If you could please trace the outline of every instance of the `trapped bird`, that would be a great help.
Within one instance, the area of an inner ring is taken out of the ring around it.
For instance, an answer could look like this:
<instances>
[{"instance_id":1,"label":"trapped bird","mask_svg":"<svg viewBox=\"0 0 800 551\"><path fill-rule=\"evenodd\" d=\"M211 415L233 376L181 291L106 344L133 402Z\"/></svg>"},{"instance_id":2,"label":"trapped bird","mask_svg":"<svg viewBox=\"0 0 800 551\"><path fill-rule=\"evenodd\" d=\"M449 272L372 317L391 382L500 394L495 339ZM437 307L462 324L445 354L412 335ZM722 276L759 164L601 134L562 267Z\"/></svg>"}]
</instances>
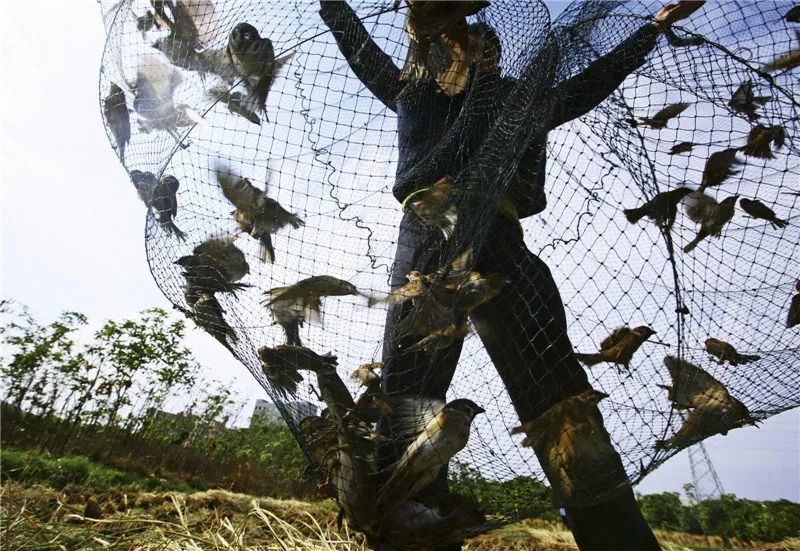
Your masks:
<instances>
[{"instance_id":1,"label":"trapped bird","mask_svg":"<svg viewBox=\"0 0 800 551\"><path fill-rule=\"evenodd\" d=\"M414 195L414 200L408 203L409 208L413 211L423 224L440 228L446 240L451 236L457 219L457 211L450 198L453 186L453 179L449 176L445 176L436 182L428 189L418 195Z\"/></svg>"},{"instance_id":2,"label":"trapped bird","mask_svg":"<svg viewBox=\"0 0 800 551\"><path fill-rule=\"evenodd\" d=\"M727 342L709 337L705 342L705 348L708 353L718 358L721 365L727 362L734 366L750 363L759 360L761 356L753 355L739 354L735 347Z\"/></svg>"},{"instance_id":3,"label":"trapped bird","mask_svg":"<svg viewBox=\"0 0 800 551\"><path fill-rule=\"evenodd\" d=\"M156 40L153 47L163 53L175 66L194 71L205 72L206 66L202 52L206 42L216 29L217 23L214 13L214 6L210 0L177 0L168 2L159 2L157 7L155 20L169 29L169 34Z\"/></svg>"},{"instance_id":4,"label":"trapped bird","mask_svg":"<svg viewBox=\"0 0 800 551\"><path fill-rule=\"evenodd\" d=\"M630 124L634 127L641 125L647 126L652 129L662 129L666 127L669 121L679 115L691 105L690 103L674 103L666 106L651 117L639 117L636 119L629 119Z\"/></svg>"},{"instance_id":5,"label":"trapped bird","mask_svg":"<svg viewBox=\"0 0 800 551\"><path fill-rule=\"evenodd\" d=\"M265 304L269 306L279 301L283 302L312 297L355 295L361 294L354 285L348 282L329 275L320 275L307 278L289 286L273 288L265 293L266 300Z\"/></svg>"},{"instance_id":6,"label":"trapped bird","mask_svg":"<svg viewBox=\"0 0 800 551\"><path fill-rule=\"evenodd\" d=\"M753 122L757 120L760 116L755 112L773 98L770 96L755 96L752 89L752 81L748 80L739 86L732 96L728 104L733 110L746 115L749 121Z\"/></svg>"},{"instance_id":7,"label":"trapped bird","mask_svg":"<svg viewBox=\"0 0 800 551\"><path fill-rule=\"evenodd\" d=\"M741 198L739 203L742 209L753 218L766 220L771 224L773 228L778 229L783 228L788 225L788 221L777 218L775 212L760 201L756 199L752 200L744 198Z\"/></svg>"},{"instance_id":8,"label":"trapped bird","mask_svg":"<svg viewBox=\"0 0 800 551\"><path fill-rule=\"evenodd\" d=\"M372 306L378 303L385 302L391 305L399 304L408 300L422 296L429 288L429 278L417 271L412 271L407 274L408 283L391 292L387 297L381 298L369 297L367 305Z\"/></svg>"},{"instance_id":9,"label":"trapped bird","mask_svg":"<svg viewBox=\"0 0 800 551\"><path fill-rule=\"evenodd\" d=\"M657 223L665 226L667 230L670 230L674 222L677 212L677 205L685 197L693 191L689 188L685 187L681 187L676 189L660 193L640 207L631 209L625 209L624 213L628 221L633 224L639 221L643 216L653 220Z\"/></svg>"},{"instance_id":10,"label":"trapped bird","mask_svg":"<svg viewBox=\"0 0 800 551\"><path fill-rule=\"evenodd\" d=\"M467 316L461 316L451 323L442 328L435 329L419 341L406 349L406 353L417 351L424 351L430 354L438 350L443 350L452 346L461 340L465 338L468 333Z\"/></svg>"},{"instance_id":11,"label":"trapped bird","mask_svg":"<svg viewBox=\"0 0 800 551\"><path fill-rule=\"evenodd\" d=\"M773 72L793 69L800 66L800 48L791 50L785 54L779 56L772 61L762 66L761 70L768 72ZM800 43L800 30L796 30L795 33L798 43Z\"/></svg>"},{"instance_id":12,"label":"trapped bird","mask_svg":"<svg viewBox=\"0 0 800 551\"><path fill-rule=\"evenodd\" d=\"M231 113L236 114L255 124L260 126L261 122L260 118L253 108L254 107L253 100L250 96L239 91L231 91L224 85L211 88L208 92L209 98L216 102L220 102L224 104Z\"/></svg>"},{"instance_id":13,"label":"trapped bird","mask_svg":"<svg viewBox=\"0 0 800 551\"><path fill-rule=\"evenodd\" d=\"M380 381L380 375L376 371L381 369L383 365L381 362L373 362L371 363L367 363L360 366L350 374L350 378L355 381L359 381L360 384L365 387L369 387L375 383Z\"/></svg>"},{"instance_id":14,"label":"trapped bird","mask_svg":"<svg viewBox=\"0 0 800 551\"><path fill-rule=\"evenodd\" d=\"M109 95L104 100L103 107L106 120L116 143L115 148L118 152L120 160L124 165L125 159L125 149L131 138L131 131L129 111L127 106L125 92L116 84L111 82Z\"/></svg>"},{"instance_id":15,"label":"trapped bird","mask_svg":"<svg viewBox=\"0 0 800 551\"><path fill-rule=\"evenodd\" d=\"M173 175L163 175L153 192L152 205L160 224L168 234L173 235L182 240L186 241L186 235L174 224L174 219L177 215L178 206L177 197L177 192L179 188L179 181Z\"/></svg>"},{"instance_id":16,"label":"trapped bird","mask_svg":"<svg viewBox=\"0 0 800 551\"><path fill-rule=\"evenodd\" d=\"M307 322L318 322L321 318L321 297L311 296L285 301L277 301L268 306L272 314L274 319L282 328L286 336L286 344L293 345L302 346L299 330Z\"/></svg>"},{"instance_id":17,"label":"trapped bird","mask_svg":"<svg viewBox=\"0 0 800 551\"><path fill-rule=\"evenodd\" d=\"M233 353L232 344L238 341L236 333L230 325L224 320L224 310L216 298L212 293L201 293L194 301L192 308L194 321Z\"/></svg>"},{"instance_id":18,"label":"trapped bird","mask_svg":"<svg viewBox=\"0 0 800 551\"><path fill-rule=\"evenodd\" d=\"M696 223L700 223L712 214L714 206L718 204L714 198L698 190L690 193L682 200L684 211L691 220Z\"/></svg>"},{"instance_id":19,"label":"trapped bird","mask_svg":"<svg viewBox=\"0 0 800 551\"><path fill-rule=\"evenodd\" d=\"M738 402L730 396L726 387L719 381L703 369L687 361L671 356L666 356L663 361L668 370L671 380L671 386L658 384L658 386L668 391L668 398L672 403L675 409L684 409L699 408L710 403L717 403Z\"/></svg>"},{"instance_id":20,"label":"trapped bird","mask_svg":"<svg viewBox=\"0 0 800 551\"><path fill-rule=\"evenodd\" d=\"M701 227L696 237L683 248L684 252L691 252L702 240L711 235L718 237L720 236L723 228L734 216L735 206L738 195L734 195L726 198L720 203L709 207L705 215L701 220Z\"/></svg>"},{"instance_id":21,"label":"trapped bird","mask_svg":"<svg viewBox=\"0 0 800 551\"><path fill-rule=\"evenodd\" d=\"M228 42L227 52L237 72L244 82L249 92L254 96L257 109L264 114L265 119L269 122L266 112L266 100L274 78L279 71L291 58L292 54L285 56L281 59L276 59L273 44L269 38L262 38L256 28L247 23L240 23L231 31Z\"/></svg>"},{"instance_id":22,"label":"trapped bird","mask_svg":"<svg viewBox=\"0 0 800 551\"><path fill-rule=\"evenodd\" d=\"M716 152L710 155L705 165L699 191L702 192L707 188L722 184L726 179L739 173L740 171L733 168L744 163L735 156L740 148L729 148L724 150Z\"/></svg>"},{"instance_id":23,"label":"trapped bird","mask_svg":"<svg viewBox=\"0 0 800 551\"><path fill-rule=\"evenodd\" d=\"M194 248L193 254L181 257L175 263L185 268L183 275L187 280L187 286L192 289L207 292L232 292L250 286L237 282L250 272L244 253L233 244L234 237L227 236L209 239Z\"/></svg>"},{"instance_id":24,"label":"trapped bird","mask_svg":"<svg viewBox=\"0 0 800 551\"><path fill-rule=\"evenodd\" d=\"M789 22L800 23L800 5L794 5L785 15L785 20Z\"/></svg>"},{"instance_id":25,"label":"trapped bird","mask_svg":"<svg viewBox=\"0 0 800 551\"><path fill-rule=\"evenodd\" d=\"M785 129L781 126L772 126L768 127L760 124L752 128L748 136L746 145L741 147L741 151L746 155L759 158L770 159L774 158L770 145L774 143L775 149L781 149L785 143Z\"/></svg>"},{"instance_id":26,"label":"trapped bird","mask_svg":"<svg viewBox=\"0 0 800 551\"><path fill-rule=\"evenodd\" d=\"M417 434L392 468L392 472L378 493L378 507L382 510L392 510L409 500L436 480L441 469L453 456L466 446L468 441L472 422L475 416L486 411L469 399L457 399L446 404L439 400L406 399L405 401L399 400L393 412L393 426L397 427L397 434Z\"/></svg>"},{"instance_id":27,"label":"trapped bird","mask_svg":"<svg viewBox=\"0 0 800 551\"><path fill-rule=\"evenodd\" d=\"M154 28L161 30L161 24L159 20L157 20L155 15L151 10L146 10L145 14L141 16L137 16L135 12L131 11L132 16L136 21L137 30L139 30L143 40L146 38L146 33Z\"/></svg>"},{"instance_id":28,"label":"trapped bird","mask_svg":"<svg viewBox=\"0 0 800 551\"><path fill-rule=\"evenodd\" d=\"M217 177L224 195L236 208L233 214L238 226L239 230L257 239L260 244L260 260L274 262L275 258L275 252L272 240L272 235L285 226L292 226L295 230L304 225L304 221L296 215L286 210L276 201L267 196L266 191L262 191L252 185L249 179L234 175L226 168L217 168Z\"/></svg>"},{"instance_id":29,"label":"trapped bird","mask_svg":"<svg viewBox=\"0 0 800 551\"><path fill-rule=\"evenodd\" d=\"M581 393L564 399L552 406L536 419L525 422L512 430L512 434L524 433L526 437L522 442L523 446L533 448L550 482L556 502L567 504L586 497L579 493L592 485L590 481L596 479L598 472L608 477L618 472L623 468L605 430L597 404L609 395L591 388Z\"/></svg>"},{"instance_id":30,"label":"trapped bird","mask_svg":"<svg viewBox=\"0 0 800 551\"><path fill-rule=\"evenodd\" d=\"M688 142L684 141L679 143L672 146L668 153L669 155L673 155L691 152L693 148L696 144L692 142Z\"/></svg>"},{"instance_id":31,"label":"trapped bird","mask_svg":"<svg viewBox=\"0 0 800 551\"><path fill-rule=\"evenodd\" d=\"M575 353L576 358L588 366L603 362L608 362L623 366L627 371L632 357L645 341L655 334L654 330L647 326L639 326L632 329L626 326L616 329L600 343L600 353Z\"/></svg>"},{"instance_id":32,"label":"trapped bird","mask_svg":"<svg viewBox=\"0 0 800 551\"><path fill-rule=\"evenodd\" d=\"M800 324L800 280L798 280L795 286L797 293L792 299L787 316L787 320L786 322L787 328L790 328Z\"/></svg>"},{"instance_id":33,"label":"trapped bird","mask_svg":"<svg viewBox=\"0 0 800 551\"><path fill-rule=\"evenodd\" d=\"M155 175L150 172L146 172L134 169L129 172L129 175L134 186L140 198L149 209L155 190L159 183Z\"/></svg>"},{"instance_id":34,"label":"trapped bird","mask_svg":"<svg viewBox=\"0 0 800 551\"><path fill-rule=\"evenodd\" d=\"M434 1L406 0L409 10L405 25L409 40L409 46L405 63L400 75L401 80L423 79L431 77L435 78L444 92L451 96L458 94L466 88L472 56L468 27L466 17L476 14L490 3L486 1Z\"/></svg>"},{"instance_id":35,"label":"trapped bird","mask_svg":"<svg viewBox=\"0 0 800 551\"><path fill-rule=\"evenodd\" d=\"M298 370L304 370L317 372L326 367L335 367L337 363L337 358L331 354L320 355L305 347L289 345L279 345L273 348L263 346L258 349L258 355L261 360L264 373L277 390L286 395L295 395L298 385L303 379Z\"/></svg>"}]
</instances>

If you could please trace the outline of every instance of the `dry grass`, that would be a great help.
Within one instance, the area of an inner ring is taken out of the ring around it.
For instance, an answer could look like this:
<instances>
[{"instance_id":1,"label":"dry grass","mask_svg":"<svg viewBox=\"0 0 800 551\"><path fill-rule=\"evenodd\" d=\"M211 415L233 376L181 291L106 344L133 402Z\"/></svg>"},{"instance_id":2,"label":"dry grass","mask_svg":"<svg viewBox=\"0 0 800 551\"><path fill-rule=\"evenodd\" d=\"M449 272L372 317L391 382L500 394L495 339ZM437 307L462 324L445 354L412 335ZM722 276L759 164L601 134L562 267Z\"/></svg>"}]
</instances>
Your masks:
<instances>
[{"instance_id":1,"label":"dry grass","mask_svg":"<svg viewBox=\"0 0 800 551\"><path fill-rule=\"evenodd\" d=\"M367 549L363 537L350 531L345 523L341 530L336 527L336 509L329 503L311 503L289 500L263 499L219 490L191 493L168 492L128 494L118 491L97 492L84 487L70 486L60 491L37 485L27 486L9 481L0 489L0 546L5 551L114 549L136 551L362 551ZM464 551L576 551L573 537L561 524L533 519L507 526L468 541ZM712 537L707 543L704 537L678 533L656 532L665 551L694 551L722 549L722 539ZM732 541L736 549L779 551L800 551L800 540L794 539L774 544L748 545ZM84 515L90 502L98 518L88 518Z\"/></svg>"}]
</instances>

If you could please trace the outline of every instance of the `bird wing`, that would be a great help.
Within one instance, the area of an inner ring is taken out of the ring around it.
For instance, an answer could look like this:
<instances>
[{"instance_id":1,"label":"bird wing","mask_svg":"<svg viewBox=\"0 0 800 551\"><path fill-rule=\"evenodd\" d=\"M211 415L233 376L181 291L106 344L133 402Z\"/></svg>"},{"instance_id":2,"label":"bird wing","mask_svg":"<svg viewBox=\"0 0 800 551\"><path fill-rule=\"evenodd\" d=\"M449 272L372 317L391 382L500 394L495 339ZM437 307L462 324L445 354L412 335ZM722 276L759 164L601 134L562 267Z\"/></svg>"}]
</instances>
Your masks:
<instances>
[{"instance_id":1,"label":"bird wing","mask_svg":"<svg viewBox=\"0 0 800 551\"><path fill-rule=\"evenodd\" d=\"M689 107L690 103L674 103L666 106L656 113L651 119L661 121L667 121L675 117L681 113Z\"/></svg>"},{"instance_id":2,"label":"bird wing","mask_svg":"<svg viewBox=\"0 0 800 551\"><path fill-rule=\"evenodd\" d=\"M601 351L605 351L610 349L617 345L624 339L631 334L631 329L627 326L623 326L614 330L611 335L607 337L601 342L600 347Z\"/></svg>"}]
</instances>

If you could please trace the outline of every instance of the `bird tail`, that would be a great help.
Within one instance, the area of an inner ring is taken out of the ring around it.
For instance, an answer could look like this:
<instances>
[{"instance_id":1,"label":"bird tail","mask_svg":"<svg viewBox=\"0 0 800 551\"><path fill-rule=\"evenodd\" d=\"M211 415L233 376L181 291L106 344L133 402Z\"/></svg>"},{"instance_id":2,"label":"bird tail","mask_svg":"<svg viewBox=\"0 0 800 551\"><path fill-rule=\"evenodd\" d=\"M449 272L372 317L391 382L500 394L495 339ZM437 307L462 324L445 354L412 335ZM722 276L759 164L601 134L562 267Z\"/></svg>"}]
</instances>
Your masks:
<instances>
[{"instance_id":1,"label":"bird tail","mask_svg":"<svg viewBox=\"0 0 800 551\"><path fill-rule=\"evenodd\" d=\"M745 364L757 361L762 358L757 355L753 355L737 354L736 359L740 364Z\"/></svg>"},{"instance_id":2,"label":"bird tail","mask_svg":"<svg viewBox=\"0 0 800 551\"><path fill-rule=\"evenodd\" d=\"M291 225L294 229L298 229L300 227L305 225L305 222L298 216L294 214L290 214L287 218L287 223Z\"/></svg>"},{"instance_id":3,"label":"bird tail","mask_svg":"<svg viewBox=\"0 0 800 551\"><path fill-rule=\"evenodd\" d=\"M671 447L670 442L669 440L657 440L655 443L655 447L656 451L660 451L669 449Z\"/></svg>"},{"instance_id":4,"label":"bird tail","mask_svg":"<svg viewBox=\"0 0 800 551\"><path fill-rule=\"evenodd\" d=\"M643 206L638 208L628 209L624 209L624 214L628 221L632 224L637 223L641 218L645 216L647 212L647 208Z\"/></svg>"},{"instance_id":5,"label":"bird tail","mask_svg":"<svg viewBox=\"0 0 800 551\"><path fill-rule=\"evenodd\" d=\"M686 254L690 252L707 236L701 233L696 236L691 242L684 246L683 250Z\"/></svg>"},{"instance_id":6,"label":"bird tail","mask_svg":"<svg viewBox=\"0 0 800 551\"><path fill-rule=\"evenodd\" d=\"M605 361L601 353L576 353L574 357L589 367Z\"/></svg>"},{"instance_id":7,"label":"bird tail","mask_svg":"<svg viewBox=\"0 0 800 551\"><path fill-rule=\"evenodd\" d=\"M388 302L389 301L389 297L379 297L367 295L368 300L367 303L368 307L371 307L384 302Z\"/></svg>"},{"instance_id":8,"label":"bird tail","mask_svg":"<svg viewBox=\"0 0 800 551\"><path fill-rule=\"evenodd\" d=\"M282 327L286 336L286 344L289 345L299 346L303 346L300 338L299 331L299 323L295 322L290 322L281 324Z\"/></svg>"},{"instance_id":9,"label":"bird tail","mask_svg":"<svg viewBox=\"0 0 800 551\"><path fill-rule=\"evenodd\" d=\"M773 227L777 229L781 229L787 226L788 225L788 221L780 219L776 217L774 217L771 221Z\"/></svg>"},{"instance_id":10,"label":"bird tail","mask_svg":"<svg viewBox=\"0 0 800 551\"><path fill-rule=\"evenodd\" d=\"M259 237L260 246L259 257L262 262L267 262L274 263L275 259L275 253L270 232L262 232Z\"/></svg>"},{"instance_id":11,"label":"bird tail","mask_svg":"<svg viewBox=\"0 0 800 551\"><path fill-rule=\"evenodd\" d=\"M774 159L770 146L770 142L766 139L761 141L749 141L746 145L741 147L740 149L745 155L759 158L770 159Z\"/></svg>"}]
</instances>

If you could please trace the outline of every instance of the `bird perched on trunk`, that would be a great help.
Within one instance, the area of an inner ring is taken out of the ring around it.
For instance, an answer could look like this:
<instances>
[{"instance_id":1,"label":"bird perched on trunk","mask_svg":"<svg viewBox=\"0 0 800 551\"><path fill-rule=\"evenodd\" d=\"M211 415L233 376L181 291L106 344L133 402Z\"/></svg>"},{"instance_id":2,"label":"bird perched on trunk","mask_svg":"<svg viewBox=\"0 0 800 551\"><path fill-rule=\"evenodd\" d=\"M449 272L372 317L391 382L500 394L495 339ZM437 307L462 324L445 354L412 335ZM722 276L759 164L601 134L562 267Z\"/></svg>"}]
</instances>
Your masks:
<instances>
[{"instance_id":1,"label":"bird perched on trunk","mask_svg":"<svg viewBox=\"0 0 800 551\"><path fill-rule=\"evenodd\" d=\"M400 435L417 434L393 467L390 475L379 491L377 505L383 511L391 511L411 499L436 480L442 467L457 453L467 445L472 422L475 416L486 411L469 399L457 399L446 404L441 400L400 399L392 412L392 425Z\"/></svg>"},{"instance_id":2,"label":"bird perched on trunk","mask_svg":"<svg viewBox=\"0 0 800 551\"><path fill-rule=\"evenodd\" d=\"M186 235L174 224L174 219L177 215L178 206L177 197L177 192L179 188L179 181L173 175L163 175L153 192L152 205L159 223L169 235L173 235L182 240L186 241Z\"/></svg>"},{"instance_id":3,"label":"bird perched on trunk","mask_svg":"<svg viewBox=\"0 0 800 551\"><path fill-rule=\"evenodd\" d=\"M721 203L708 207L705 217L700 220L701 227L696 237L683 248L684 252L691 252L702 240L711 235L719 237L724 226L733 218L737 195L726 197Z\"/></svg>"},{"instance_id":4,"label":"bird perched on trunk","mask_svg":"<svg viewBox=\"0 0 800 551\"><path fill-rule=\"evenodd\" d=\"M781 126L767 126L759 124L752 128L748 135L747 144L739 149L746 155L759 158L770 159L774 158L771 147L773 143L776 149L781 149L785 143L785 129Z\"/></svg>"},{"instance_id":5,"label":"bird perched on trunk","mask_svg":"<svg viewBox=\"0 0 800 551\"><path fill-rule=\"evenodd\" d=\"M732 96L728 104L733 110L746 115L749 121L754 122L760 117L756 112L759 108L763 106L773 98L770 96L757 96L753 93L752 86L752 81L748 80L739 86Z\"/></svg>"},{"instance_id":6,"label":"bird perched on trunk","mask_svg":"<svg viewBox=\"0 0 800 551\"><path fill-rule=\"evenodd\" d=\"M633 224L639 221L642 217L646 217L656 222L665 226L667 230L670 230L674 222L677 212L677 205L685 197L693 191L689 188L685 187L681 187L676 189L660 193L640 207L631 209L623 210L628 221Z\"/></svg>"},{"instance_id":7,"label":"bird perched on trunk","mask_svg":"<svg viewBox=\"0 0 800 551\"><path fill-rule=\"evenodd\" d=\"M472 59L468 27L466 17L477 14L480 10L489 5L489 1L437 1L407 0L408 12L405 28L409 38L409 46L405 63L401 72L401 80L435 78L444 92L452 96L464 91L469 75L469 70Z\"/></svg>"},{"instance_id":8,"label":"bird perched on trunk","mask_svg":"<svg viewBox=\"0 0 800 551\"><path fill-rule=\"evenodd\" d=\"M297 371L304 370L316 372L326 367L334 367L338 364L337 357L330 354L320 355L305 347L289 345L279 345L273 348L263 346L258 349L258 354L265 374L275 388L283 394L296 394L298 384L304 379Z\"/></svg>"},{"instance_id":9,"label":"bird perched on trunk","mask_svg":"<svg viewBox=\"0 0 800 551\"><path fill-rule=\"evenodd\" d=\"M270 121L266 115L266 100L275 76L279 71L291 58L292 54L276 60L273 44L269 38L262 38L256 28L247 23L240 23L234 27L230 34L227 47L227 53L239 76L244 79L244 83L248 90L255 100L256 108L264 114L266 120Z\"/></svg>"},{"instance_id":10,"label":"bird perched on trunk","mask_svg":"<svg viewBox=\"0 0 800 551\"><path fill-rule=\"evenodd\" d=\"M622 466L605 430L597 404L609 395L596 390L590 389L562 400L551 407L536 419L526 422L512 430L512 434L524 433L526 437L522 442L523 446L533 448L547 476L557 503L567 505L590 497L584 493L591 492L592 482L600 471L605 476L627 480Z\"/></svg>"},{"instance_id":11,"label":"bird perched on trunk","mask_svg":"<svg viewBox=\"0 0 800 551\"><path fill-rule=\"evenodd\" d=\"M779 56L772 61L762 66L762 70L768 72L772 72L792 69L800 66L800 48L791 50L785 54ZM799 44L800 42L800 31L795 30L795 35Z\"/></svg>"},{"instance_id":12,"label":"bird perched on trunk","mask_svg":"<svg viewBox=\"0 0 800 551\"><path fill-rule=\"evenodd\" d=\"M413 200L408 203L409 208L413 211L423 224L440 228L446 240L451 236L457 220L457 210L450 198L453 187L453 179L448 175L439 180L426 190L413 196Z\"/></svg>"},{"instance_id":13,"label":"bird perched on trunk","mask_svg":"<svg viewBox=\"0 0 800 551\"><path fill-rule=\"evenodd\" d=\"M639 326L632 329L625 326L616 329L600 343L600 353L575 353L576 358L588 366L603 362L608 362L623 366L627 371L632 357L645 341L655 334L654 330L647 326Z\"/></svg>"},{"instance_id":14,"label":"bird perched on trunk","mask_svg":"<svg viewBox=\"0 0 800 551\"><path fill-rule=\"evenodd\" d=\"M702 193L706 188L716 186L721 184L730 177L739 174L740 170L736 170L732 167L743 164L736 156L740 148L727 148L727 149L713 153L709 157L705 165L699 190Z\"/></svg>"},{"instance_id":15,"label":"bird perched on trunk","mask_svg":"<svg viewBox=\"0 0 800 551\"><path fill-rule=\"evenodd\" d=\"M776 229L784 228L788 223L787 221L777 218L776 213L760 201L756 199L753 200L742 198L739 203L742 209L753 218L766 220Z\"/></svg>"},{"instance_id":16,"label":"bird perched on trunk","mask_svg":"<svg viewBox=\"0 0 800 551\"><path fill-rule=\"evenodd\" d=\"M797 293L792 299L788 312L786 324L788 329L800 324L800 280L797 281L795 286Z\"/></svg>"},{"instance_id":17,"label":"bird perched on trunk","mask_svg":"<svg viewBox=\"0 0 800 551\"><path fill-rule=\"evenodd\" d=\"M125 159L125 149L130 141L131 135L130 116L126 101L126 97L124 91L116 84L111 82L109 95L104 100L103 106L105 118L109 128L115 141L115 148L118 152L120 160L124 165Z\"/></svg>"},{"instance_id":18,"label":"bird perched on trunk","mask_svg":"<svg viewBox=\"0 0 800 551\"><path fill-rule=\"evenodd\" d=\"M238 341L236 333L230 325L224 320L224 310L216 298L212 293L201 293L192 300L193 320L233 353L232 344Z\"/></svg>"},{"instance_id":19,"label":"bird perched on trunk","mask_svg":"<svg viewBox=\"0 0 800 551\"><path fill-rule=\"evenodd\" d=\"M652 129L662 129L666 127L669 121L679 115L691 105L688 103L674 103L666 106L651 117L639 117L636 119L629 119L629 123L634 127L641 125L647 126Z\"/></svg>"},{"instance_id":20,"label":"bird perched on trunk","mask_svg":"<svg viewBox=\"0 0 800 551\"><path fill-rule=\"evenodd\" d=\"M187 281L187 287L205 292L234 292L250 285L238 283L250 271L244 253L233 244L234 237L228 236L217 238L212 238L195 247L192 254L179 258L175 263L185 269L183 274Z\"/></svg>"},{"instance_id":21,"label":"bird perched on trunk","mask_svg":"<svg viewBox=\"0 0 800 551\"><path fill-rule=\"evenodd\" d=\"M289 225L296 229L304 225L304 221L294 214L286 210L276 201L267 196L266 190L262 191L254 186L249 179L232 174L230 169L219 167L216 172L218 181L222 189L224 195L236 208L233 214L238 226L239 230L259 240L260 244L260 258L262 262L275 262L275 252L272 240L272 235L282 228Z\"/></svg>"},{"instance_id":22,"label":"bird perched on trunk","mask_svg":"<svg viewBox=\"0 0 800 551\"><path fill-rule=\"evenodd\" d=\"M747 355L738 353L735 347L727 342L709 337L705 342L705 348L708 353L718 358L721 365L727 362L734 366L750 363L759 360L761 356L753 355Z\"/></svg>"}]
</instances>

